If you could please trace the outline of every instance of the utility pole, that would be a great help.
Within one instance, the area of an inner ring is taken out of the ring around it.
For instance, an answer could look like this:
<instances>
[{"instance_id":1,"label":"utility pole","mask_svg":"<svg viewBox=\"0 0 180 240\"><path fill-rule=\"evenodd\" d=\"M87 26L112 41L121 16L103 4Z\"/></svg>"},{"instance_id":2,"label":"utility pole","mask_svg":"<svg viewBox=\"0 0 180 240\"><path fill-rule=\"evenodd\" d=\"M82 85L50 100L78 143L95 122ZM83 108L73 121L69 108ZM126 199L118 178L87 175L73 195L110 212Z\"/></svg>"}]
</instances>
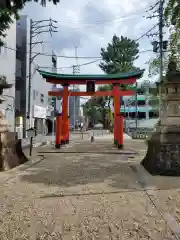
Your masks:
<instances>
[{"instance_id":1,"label":"utility pole","mask_svg":"<svg viewBox=\"0 0 180 240\"><path fill-rule=\"evenodd\" d=\"M160 69L159 67L160 73L160 82L162 81L163 75L163 51L168 49L167 48L168 43L167 41L163 41L163 37L164 17L164 13L163 15L164 9L164 0L159 0L158 2L154 4L155 5L151 7L150 10L154 10L152 15L148 17L147 18L151 19L156 17L157 18L158 16L158 31L155 33L154 33L147 35L149 37L158 36L159 40L160 41L153 41L152 43L153 47L153 51L154 53L158 53L159 50L160 58ZM158 7L158 9L155 8Z\"/></svg>"},{"instance_id":2,"label":"utility pole","mask_svg":"<svg viewBox=\"0 0 180 240\"><path fill-rule=\"evenodd\" d=\"M73 72L74 76L75 74L79 74L80 71L78 63L78 57L77 50L77 46L75 46L75 55L76 65L73 65ZM73 123L74 127L74 131L75 131L76 119L76 96L74 96L73 99L73 108L74 116L73 121L74 119ZM73 91L75 91L76 87L77 86L73 85Z\"/></svg>"},{"instance_id":3,"label":"utility pole","mask_svg":"<svg viewBox=\"0 0 180 240\"><path fill-rule=\"evenodd\" d=\"M162 98L162 91L161 84L163 80L163 33L164 21L163 10L164 0L160 0L159 5L159 44L160 60L160 70L159 68L160 77L159 94L159 117L161 122L161 117L162 103L163 105Z\"/></svg>"},{"instance_id":4,"label":"utility pole","mask_svg":"<svg viewBox=\"0 0 180 240\"><path fill-rule=\"evenodd\" d=\"M51 18L47 20L33 21L31 18L30 23L30 32L29 51L29 72L28 81L29 79L28 86L28 105L27 118L29 121L28 127L30 128L31 126L31 89L32 71L31 73L32 68L32 64L34 60L37 56L41 54L42 53L37 53L33 55L32 49L38 44L42 44L45 42L41 41L33 41L38 35L42 33L49 32L52 37L52 35L53 32L57 32L57 27L52 24L57 23L57 21L51 19Z\"/></svg>"},{"instance_id":5,"label":"utility pole","mask_svg":"<svg viewBox=\"0 0 180 240\"><path fill-rule=\"evenodd\" d=\"M137 132L138 124L138 93L137 88L138 90L138 85L136 81L136 89L135 102L135 107L136 111L135 118L136 122L135 120L136 124L136 130Z\"/></svg>"},{"instance_id":6,"label":"utility pole","mask_svg":"<svg viewBox=\"0 0 180 240\"><path fill-rule=\"evenodd\" d=\"M160 62L159 69L159 76L160 84L163 80L163 70L164 66L163 61L164 55L163 57L163 52L167 50L168 45L168 41L163 41L163 37L164 17L164 0L160 0L153 6L152 6L150 10L154 10L155 9L155 11L153 11L153 15L149 17L150 19L156 17L158 17L158 32L150 35L153 36L158 36L158 41L153 41L152 43L153 47L153 51L154 53L158 53L159 51L159 58ZM161 121L162 98L161 94L162 96L161 83L159 86L159 117ZM158 7L158 9L156 9L154 8ZM154 14L155 13L157 14Z\"/></svg>"},{"instance_id":7,"label":"utility pole","mask_svg":"<svg viewBox=\"0 0 180 240\"><path fill-rule=\"evenodd\" d=\"M162 81L163 75L163 31L164 23L163 10L164 0L160 0L159 5L159 43L160 59L160 82Z\"/></svg>"}]
</instances>

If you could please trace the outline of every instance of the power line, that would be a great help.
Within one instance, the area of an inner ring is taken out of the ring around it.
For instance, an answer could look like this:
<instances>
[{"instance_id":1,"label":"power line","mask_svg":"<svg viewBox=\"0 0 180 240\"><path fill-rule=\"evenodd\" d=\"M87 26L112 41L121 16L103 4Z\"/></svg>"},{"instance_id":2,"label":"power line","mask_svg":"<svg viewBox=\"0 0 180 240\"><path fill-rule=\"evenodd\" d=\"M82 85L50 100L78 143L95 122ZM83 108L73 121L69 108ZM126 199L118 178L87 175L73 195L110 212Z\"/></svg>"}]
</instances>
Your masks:
<instances>
[{"instance_id":1,"label":"power line","mask_svg":"<svg viewBox=\"0 0 180 240\"><path fill-rule=\"evenodd\" d=\"M96 56L77 56L78 59L97 59L101 60L103 58L99 56L100 57ZM74 56L58 55L56 55L56 57L61 58L73 59L76 57ZM39 55L43 56L52 57L52 54L46 53L39 53ZM17 51L17 50L10 47L5 46L3 47L13 51ZM141 53L147 52L151 51L152 53L152 50L143 50L138 53ZM37 54L39 52L32 52L33 54ZM144 33L143 35L144 37L147 33L146 31L145 35ZM141 35L138 39L141 39L142 37ZM138 41L137 39L135 40ZM150 31L149 29L148 33L149 31Z\"/></svg>"},{"instance_id":2,"label":"power line","mask_svg":"<svg viewBox=\"0 0 180 240\"><path fill-rule=\"evenodd\" d=\"M95 26L104 24L116 21L117 20L121 20L121 19L123 20L127 18L132 18L130 17L137 16L143 14L145 13L143 12L148 12L149 10L149 8L153 7L151 6L152 5L148 6L144 9L139 11L135 11L135 12L120 16L115 17L115 18L110 20L98 21L94 23L90 24L82 22L82 21L75 22L71 21L65 23L73 24L71 23L76 24L82 24L86 26L87 29L88 25L90 27L95 27ZM72 28L75 29L81 29L79 28ZM58 25L62 27L64 26Z\"/></svg>"},{"instance_id":3,"label":"power line","mask_svg":"<svg viewBox=\"0 0 180 240\"><path fill-rule=\"evenodd\" d=\"M158 26L158 24L157 22L154 26L153 24L153 27L143 34L138 38L134 41L138 41L144 37L148 35L147 34L151 32L152 30Z\"/></svg>"},{"instance_id":4,"label":"power line","mask_svg":"<svg viewBox=\"0 0 180 240\"><path fill-rule=\"evenodd\" d=\"M103 58L96 60L81 64L78 64L79 67L89 65L100 61L104 59L101 59ZM67 66L59 68L56 69L67 69L72 68L76 65L70 65L72 66ZM139 53L153 52L153 50L142 50L144 51L140 51ZM43 66L39 66L40 69L44 69L42 68L47 69L49 68L49 69L53 67Z\"/></svg>"},{"instance_id":5,"label":"power line","mask_svg":"<svg viewBox=\"0 0 180 240\"><path fill-rule=\"evenodd\" d=\"M121 20L121 22L125 20L127 18L131 18L137 16L141 14L144 14L144 10L143 9L143 13L141 9L141 12L139 13L136 12L128 15L120 16L112 20L101 21L89 24L87 23L80 23L86 26L84 26L87 30L87 28L90 29L88 28L100 27L105 24L113 22L119 20ZM81 27L72 27L72 29L77 30L84 29ZM62 25L58 25L60 28L64 28L64 26ZM77 23L71 22L68 23L73 24L71 23L75 24ZM78 25L79 23L77 22Z\"/></svg>"},{"instance_id":6,"label":"power line","mask_svg":"<svg viewBox=\"0 0 180 240\"><path fill-rule=\"evenodd\" d=\"M103 59L97 59L99 60L92 61L82 64L77 65L79 67L89 65L94 63L97 62L101 61ZM68 66L57 68L55 68L61 70L64 69L69 69L74 67L75 65L70 65L72 66ZM39 69L50 69L53 67L45 66L39 66Z\"/></svg>"},{"instance_id":7,"label":"power line","mask_svg":"<svg viewBox=\"0 0 180 240\"><path fill-rule=\"evenodd\" d=\"M98 60L102 59L102 57L92 56L94 57L86 56L70 56L60 55L56 55L56 57L61 58L72 59L76 58L77 59L100 59ZM146 32L141 35L141 36L134 40L137 41L138 41L144 37L148 35L147 34L151 32L152 30L158 26L158 23L156 24ZM31 52L31 54L35 54L37 57L37 55L46 56L52 57L52 54L47 53ZM10 50L18 52L16 51L18 50L7 46L6 46L3 47L6 48ZM139 52L140 53L146 52L146 50L145 51ZM151 51L149 50L147 50L147 51Z\"/></svg>"}]
</instances>

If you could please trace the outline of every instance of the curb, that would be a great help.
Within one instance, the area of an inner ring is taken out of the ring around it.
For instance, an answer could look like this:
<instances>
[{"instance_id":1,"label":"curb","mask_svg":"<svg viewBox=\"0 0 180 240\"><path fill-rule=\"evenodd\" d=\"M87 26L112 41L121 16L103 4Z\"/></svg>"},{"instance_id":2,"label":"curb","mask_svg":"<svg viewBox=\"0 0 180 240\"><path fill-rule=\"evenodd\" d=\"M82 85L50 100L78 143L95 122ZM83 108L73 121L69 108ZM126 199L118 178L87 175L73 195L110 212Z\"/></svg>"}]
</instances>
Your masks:
<instances>
[{"instance_id":1,"label":"curb","mask_svg":"<svg viewBox=\"0 0 180 240\"><path fill-rule=\"evenodd\" d=\"M44 155L38 155L34 158L33 156L33 158L29 158L29 160L23 164L20 165L11 169L7 170L3 172L0 172L0 184L6 183L8 181L16 178L21 171L24 171L31 167L32 167L46 159Z\"/></svg>"},{"instance_id":2,"label":"curb","mask_svg":"<svg viewBox=\"0 0 180 240\"><path fill-rule=\"evenodd\" d=\"M35 143L34 142L33 147L38 147L43 146L48 144L48 141L43 141L41 142ZM30 144L29 143L23 146L22 145L22 149L25 149L30 147Z\"/></svg>"},{"instance_id":3,"label":"curb","mask_svg":"<svg viewBox=\"0 0 180 240\"><path fill-rule=\"evenodd\" d=\"M20 165L11 169L7 170L3 172L0 172L0 184L4 184L10 180L12 180L16 178L21 172L26 170L38 164L46 159L46 157L42 154L38 154L38 155L30 157L26 157L28 158L28 161L23 164ZM34 147L50 145L52 143L48 141L43 141L45 142L38 143L35 145L34 146ZM62 147L67 147L70 145L66 146L66 145ZM25 148L27 147L29 146L25 146Z\"/></svg>"}]
</instances>

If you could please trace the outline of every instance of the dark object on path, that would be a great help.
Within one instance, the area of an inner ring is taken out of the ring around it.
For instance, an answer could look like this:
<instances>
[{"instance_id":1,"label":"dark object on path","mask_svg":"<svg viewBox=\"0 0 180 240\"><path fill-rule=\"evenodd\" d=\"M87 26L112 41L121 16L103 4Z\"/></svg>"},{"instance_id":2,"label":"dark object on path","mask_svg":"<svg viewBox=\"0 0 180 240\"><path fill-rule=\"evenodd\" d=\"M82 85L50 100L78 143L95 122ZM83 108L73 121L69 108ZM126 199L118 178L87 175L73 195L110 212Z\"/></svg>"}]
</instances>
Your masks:
<instances>
[{"instance_id":1,"label":"dark object on path","mask_svg":"<svg viewBox=\"0 0 180 240\"><path fill-rule=\"evenodd\" d=\"M91 136L90 141L93 142L94 142L94 136Z\"/></svg>"}]
</instances>

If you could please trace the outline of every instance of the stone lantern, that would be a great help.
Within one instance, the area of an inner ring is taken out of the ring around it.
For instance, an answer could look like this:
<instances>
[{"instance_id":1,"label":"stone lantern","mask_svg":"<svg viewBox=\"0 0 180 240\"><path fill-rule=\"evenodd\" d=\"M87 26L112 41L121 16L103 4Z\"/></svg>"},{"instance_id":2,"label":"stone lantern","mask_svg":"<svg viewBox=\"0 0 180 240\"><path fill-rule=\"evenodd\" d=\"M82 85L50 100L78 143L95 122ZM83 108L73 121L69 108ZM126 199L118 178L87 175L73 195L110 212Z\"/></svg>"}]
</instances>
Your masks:
<instances>
[{"instance_id":1,"label":"stone lantern","mask_svg":"<svg viewBox=\"0 0 180 240\"><path fill-rule=\"evenodd\" d=\"M151 137L148 141L148 148L147 153L145 157L141 163L151 174L156 175L165 175L180 176L180 72L176 71L176 66L175 62L171 62L168 67L168 72L166 77L166 81L158 84L160 88L164 90L164 93L161 94L161 98L162 106L160 109L160 121Z\"/></svg>"},{"instance_id":2,"label":"stone lantern","mask_svg":"<svg viewBox=\"0 0 180 240\"><path fill-rule=\"evenodd\" d=\"M3 94L3 90L6 89L8 89L12 87L12 84L8 84L6 80L6 77L4 76L0 76L0 104L2 104L5 100L2 95ZM8 131L8 122L5 120L3 115L1 111L0 116L0 133Z\"/></svg>"}]
</instances>

